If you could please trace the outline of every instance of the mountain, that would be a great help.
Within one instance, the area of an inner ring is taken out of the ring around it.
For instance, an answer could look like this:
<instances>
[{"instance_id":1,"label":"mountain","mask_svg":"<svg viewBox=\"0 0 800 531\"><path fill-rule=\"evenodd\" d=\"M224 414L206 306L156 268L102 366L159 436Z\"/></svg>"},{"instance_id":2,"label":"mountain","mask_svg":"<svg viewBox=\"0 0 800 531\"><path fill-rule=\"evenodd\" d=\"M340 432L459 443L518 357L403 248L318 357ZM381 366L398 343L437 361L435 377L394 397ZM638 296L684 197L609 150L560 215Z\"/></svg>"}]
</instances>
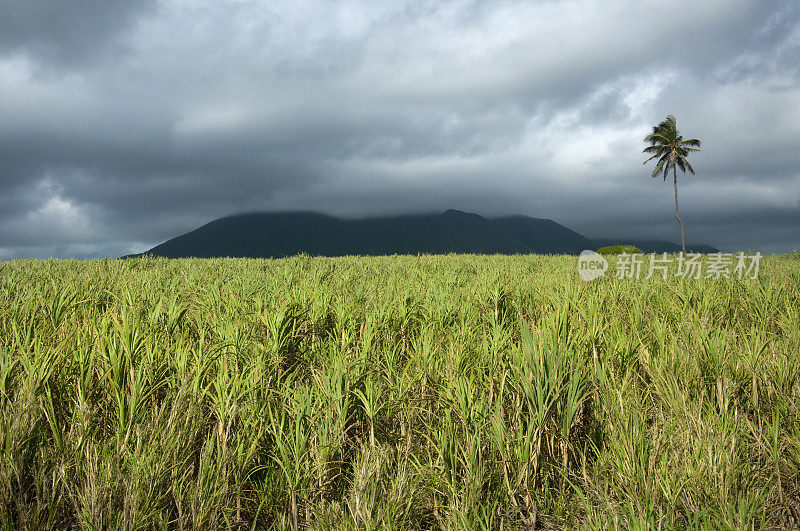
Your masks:
<instances>
[{"instance_id":1,"label":"mountain","mask_svg":"<svg viewBox=\"0 0 800 531\"><path fill-rule=\"evenodd\" d=\"M576 232L548 219L541 219L524 216L510 216L490 220L507 234L523 244L531 252L542 254L577 254L586 249L594 249L598 247L590 240Z\"/></svg>"},{"instance_id":2,"label":"mountain","mask_svg":"<svg viewBox=\"0 0 800 531\"><path fill-rule=\"evenodd\" d=\"M316 213L252 213L235 215L215 220L195 230L167 241L141 254L174 258L185 257L255 257L278 258L302 253L325 256L470 253L481 254L577 254L586 249L594 249L606 245L605 241L591 240L551 220L514 216L488 219L478 215L449 209L441 214L380 217L349 220ZM673 252L680 247L670 242L634 242L645 252ZM717 251L709 246L698 246L710 252ZM630 243L630 241L614 241L613 243Z\"/></svg>"}]
</instances>

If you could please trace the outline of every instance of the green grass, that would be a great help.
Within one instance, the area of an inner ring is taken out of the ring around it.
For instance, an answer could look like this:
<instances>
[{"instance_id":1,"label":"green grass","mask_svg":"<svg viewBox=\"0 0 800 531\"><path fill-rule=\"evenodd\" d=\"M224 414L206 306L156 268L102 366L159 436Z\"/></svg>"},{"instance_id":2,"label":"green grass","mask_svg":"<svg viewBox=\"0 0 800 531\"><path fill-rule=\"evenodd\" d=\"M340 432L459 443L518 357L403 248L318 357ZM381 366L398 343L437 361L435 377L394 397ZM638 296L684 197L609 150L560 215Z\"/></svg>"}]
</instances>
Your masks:
<instances>
[{"instance_id":1,"label":"green grass","mask_svg":"<svg viewBox=\"0 0 800 531\"><path fill-rule=\"evenodd\" d=\"M543 526L635 529L648 527L736 529L798 527L800 513L800 255L763 258L759 280L614 279L613 274L589 284L578 280L575 257L511 256L449 256L243 260L14 261L0 264L0 519L4 529L235 529L520 528Z\"/></svg>"}]
</instances>

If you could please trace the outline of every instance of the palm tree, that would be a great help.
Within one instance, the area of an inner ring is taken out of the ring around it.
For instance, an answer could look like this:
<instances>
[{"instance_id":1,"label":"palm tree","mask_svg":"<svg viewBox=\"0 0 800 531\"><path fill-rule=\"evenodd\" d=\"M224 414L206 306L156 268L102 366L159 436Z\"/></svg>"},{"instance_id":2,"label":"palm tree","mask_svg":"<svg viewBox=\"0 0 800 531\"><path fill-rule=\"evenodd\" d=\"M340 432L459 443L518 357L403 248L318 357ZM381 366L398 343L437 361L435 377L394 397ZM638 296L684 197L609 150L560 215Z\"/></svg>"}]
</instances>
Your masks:
<instances>
[{"instance_id":1,"label":"palm tree","mask_svg":"<svg viewBox=\"0 0 800 531\"><path fill-rule=\"evenodd\" d=\"M665 182L670 169L673 170L675 202L675 217L680 225L682 254L686 253L684 229L684 225L678 214L677 168L681 169L684 175L687 169L693 174L695 173L687 158L691 151L700 151L700 140L694 139L688 139L684 140L677 128L676 118L672 115L668 115L666 119L653 128L653 132L643 140L651 144L642 151L653 155L643 163L647 164L650 160L658 159L656 166L652 173L654 178L662 172Z\"/></svg>"}]
</instances>

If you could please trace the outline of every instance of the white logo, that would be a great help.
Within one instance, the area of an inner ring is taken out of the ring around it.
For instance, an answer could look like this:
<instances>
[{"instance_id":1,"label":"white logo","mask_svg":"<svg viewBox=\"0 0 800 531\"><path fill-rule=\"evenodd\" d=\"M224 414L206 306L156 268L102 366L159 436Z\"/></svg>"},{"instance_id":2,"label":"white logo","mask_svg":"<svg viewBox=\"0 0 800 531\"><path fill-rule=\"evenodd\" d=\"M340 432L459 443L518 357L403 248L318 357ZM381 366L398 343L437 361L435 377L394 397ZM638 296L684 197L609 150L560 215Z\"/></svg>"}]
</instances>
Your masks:
<instances>
[{"instance_id":1,"label":"white logo","mask_svg":"<svg viewBox=\"0 0 800 531\"><path fill-rule=\"evenodd\" d=\"M603 276L608 268L608 263L602 255L590 250L585 250L580 253L578 264L578 272L581 280L589 282L594 280Z\"/></svg>"}]
</instances>

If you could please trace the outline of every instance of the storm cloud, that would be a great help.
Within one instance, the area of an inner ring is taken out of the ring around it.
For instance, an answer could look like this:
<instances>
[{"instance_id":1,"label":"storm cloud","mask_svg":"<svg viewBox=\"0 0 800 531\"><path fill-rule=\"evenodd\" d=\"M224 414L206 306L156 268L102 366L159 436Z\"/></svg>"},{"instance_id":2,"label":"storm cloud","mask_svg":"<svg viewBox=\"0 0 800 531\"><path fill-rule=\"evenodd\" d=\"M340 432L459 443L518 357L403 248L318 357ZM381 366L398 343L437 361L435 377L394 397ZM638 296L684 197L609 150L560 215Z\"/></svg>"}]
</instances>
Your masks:
<instances>
[{"instance_id":1,"label":"storm cloud","mask_svg":"<svg viewBox=\"0 0 800 531\"><path fill-rule=\"evenodd\" d=\"M706 243L728 250L789 251L800 247L800 7L795 0L715 0L665 3L647 0L477 1L270 0L73 1L14 0L5 3L0 21L0 258L117 256L143 250L218 217L244 211L318 211L341 216L434 212L454 208L486 215L522 214L553 219L589 237L679 240L670 181L650 178L641 140L666 114L675 114L683 136L701 138L704 150L691 156L697 175L679 175L680 204L689 242Z\"/></svg>"}]
</instances>

